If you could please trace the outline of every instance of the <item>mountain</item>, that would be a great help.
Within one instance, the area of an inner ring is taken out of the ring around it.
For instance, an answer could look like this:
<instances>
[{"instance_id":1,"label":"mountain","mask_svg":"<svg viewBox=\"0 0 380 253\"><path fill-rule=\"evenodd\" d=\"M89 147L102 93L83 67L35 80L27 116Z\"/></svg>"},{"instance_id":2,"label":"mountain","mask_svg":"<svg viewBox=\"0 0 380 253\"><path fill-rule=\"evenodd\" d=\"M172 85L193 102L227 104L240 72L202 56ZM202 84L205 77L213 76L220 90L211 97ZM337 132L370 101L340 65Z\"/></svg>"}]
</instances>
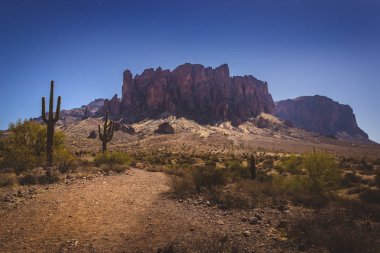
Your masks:
<instances>
[{"instance_id":1,"label":"mountain","mask_svg":"<svg viewBox=\"0 0 380 253\"><path fill-rule=\"evenodd\" d=\"M82 105L80 108L66 109L60 111L60 119L58 123L60 125L66 126L75 122L81 121L81 120L85 119L86 109L87 107L87 117L94 117L101 116L103 107L107 100L106 99L98 98L86 105ZM42 118L40 115L39 117L32 118L30 119L38 122L42 122Z\"/></svg>"},{"instance_id":2,"label":"mountain","mask_svg":"<svg viewBox=\"0 0 380 253\"><path fill-rule=\"evenodd\" d=\"M277 102L274 114L281 119L291 121L295 126L309 131L316 132L324 135L338 137L352 137L365 140L368 139L368 135L363 130L359 128L354 114L352 108L348 105L341 104L327 97L318 95L314 96L305 96L294 99L289 99Z\"/></svg>"},{"instance_id":3,"label":"mountain","mask_svg":"<svg viewBox=\"0 0 380 253\"><path fill-rule=\"evenodd\" d=\"M272 97L268 90L268 84L251 76L230 76L228 65L224 64L214 69L203 65L186 63L177 67L173 71L160 69L146 69L139 75L133 77L129 70L125 71L123 77L122 95L121 102L116 96L105 104L112 115L121 117L131 122L136 122L148 118L152 119L170 115L187 118L200 123L212 123L220 121L230 121L235 125L243 122L262 113L273 113L275 106Z\"/></svg>"}]
</instances>

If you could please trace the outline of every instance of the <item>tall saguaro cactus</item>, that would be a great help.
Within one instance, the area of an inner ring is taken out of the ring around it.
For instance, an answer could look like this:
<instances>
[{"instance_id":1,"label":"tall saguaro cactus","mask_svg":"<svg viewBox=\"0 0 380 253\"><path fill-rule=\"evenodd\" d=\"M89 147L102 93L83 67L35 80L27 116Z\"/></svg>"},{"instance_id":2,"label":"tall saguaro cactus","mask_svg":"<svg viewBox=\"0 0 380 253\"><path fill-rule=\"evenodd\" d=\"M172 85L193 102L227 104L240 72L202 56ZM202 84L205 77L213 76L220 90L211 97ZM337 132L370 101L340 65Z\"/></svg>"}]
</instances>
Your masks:
<instances>
[{"instance_id":1,"label":"tall saguaro cactus","mask_svg":"<svg viewBox=\"0 0 380 253\"><path fill-rule=\"evenodd\" d=\"M54 136L54 129L55 123L59 120L60 110L61 100L61 96L58 96L58 101L57 103L55 115L54 114L53 108L54 100L54 82L52 79L51 84L50 90L49 107L48 118L46 118L45 99L45 97L42 97L42 119L47 125L47 145L46 149L47 153L47 162L48 166L51 166L53 162Z\"/></svg>"},{"instance_id":2,"label":"tall saguaro cactus","mask_svg":"<svg viewBox=\"0 0 380 253\"><path fill-rule=\"evenodd\" d=\"M106 150L107 148L107 143L111 141L113 136L114 130L114 124L112 120L111 119L108 123L109 112L107 111L104 124L103 131L102 133L101 128L100 124L99 126L98 124L99 138L102 142L102 150L103 154Z\"/></svg>"},{"instance_id":3,"label":"tall saguaro cactus","mask_svg":"<svg viewBox=\"0 0 380 253\"><path fill-rule=\"evenodd\" d=\"M250 158L250 163L251 179L254 180L255 180L257 175L256 174L256 169L255 156L252 154Z\"/></svg>"}]
</instances>

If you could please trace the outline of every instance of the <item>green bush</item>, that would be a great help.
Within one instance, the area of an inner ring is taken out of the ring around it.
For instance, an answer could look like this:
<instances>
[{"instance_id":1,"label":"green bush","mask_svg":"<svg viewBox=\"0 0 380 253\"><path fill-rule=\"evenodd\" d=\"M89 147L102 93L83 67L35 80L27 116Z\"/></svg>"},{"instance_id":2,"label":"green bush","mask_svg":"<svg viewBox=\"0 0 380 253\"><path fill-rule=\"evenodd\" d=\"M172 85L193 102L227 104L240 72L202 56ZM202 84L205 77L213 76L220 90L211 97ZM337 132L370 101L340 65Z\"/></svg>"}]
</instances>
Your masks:
<instances>
[{"instance_id":1,"label":"green bush","mask_svg":"<svg viewBox=\"0 0 380 253\"><path fill-rule=\"evenodd\" d=\"M0 173L0 187L13 186L17 184L18 182L17 176L13 173Z\"/></svg>"},{"instance_id":2,"label":"green bush","mask_svg":"<svg viewBox=\"0 0 380 253\"><path fill-rule=\"evenodd\" d=\"M44 184L48 184L58 182L60 179L57 173L55 173L51 175L48 177L44 174L38 173L38 171L30 171L26 173L19 176L19 184L22 185L29 185Z\"/></svg>"},{"instance_id":3,"label":"green bush","mask_svg":"<svg viewBox=\"0 0 380 253\"><path fill-rule=\"evenodd\" d=\"M305 171L307 173L296 175L280 176L276 176L272 179L273 185L283 190L295 204L302 204L306 206L322 208L334 194L340 183L340 175L335 159L328 154L323 152L317 152L315 153L305 153L301 158L301 164L298 165L298 168Z\"/></svg>"},{"instance_id":4,"label":"green bush","mask_svg":"<svg viewBox=\"0 0 380 253\"><path fill-rule=\"evenodd\" d=\"M54 163L57 167L60 173L66 173L72 171L76 168L78 164L78 160L77 157L72 154L68 151L64 149L60 149L56 151L55 156Z\"/></svg>"},{"instance_id":5,"label":"green bush","mask_svg":"<svg viewBox=\"0 0 380 253\"><path fill-rule=\"evenodd\" d=\"M289 157L286 157L281 160L281 166L283 167L284 171L289 173L292 174L301 174L302 172L302 166L301 168L302 162L302 158L298 156L294 155L290 155Z\"/></svg>"},{"instance_id":6,"label":"green bush","mask_svg":"<svg viewBox=\"0 0 380 253\"><path fill-rule=\"evenodd\" d=\"M226 183L226 179L225 174L224 174L222 169L217 169L214 167L200 167L196 168L193 174L193 179L195 183L196 189L199 192L202 188L206 188L210 190L213 186L218 186L223 185Z\"/></svg>"},{"instance_id":7,"label":"green bush","mask_svg":"<svg viewBox=\"0 0 380 253\"><path fill-rule=\"evenodd\" d=\"M352 172L345 173L341 180L341 186L346 187L351 187L355 184L359 183L361 179L362 178L356 175L356 174Z\"/></svg>"},{"instance_id":8,"label":"green bush","mask_svg":"<svg viewBox=\"0 0 380 253\"><path fill-rule=\"evenodd\" d=\"M234 160L229 160L226 164L227 169L223 171L226 173L226 177L233 179L233 180L246 179L251 177L249 169L242 165L241 161L236 159L232 159Z\"/></svg>"},{"instance_id":9,"label":"green bush","mask_svg":"<svg viewBox=\"0 0 380 253\"><path fill-rule=\"evenodd\" d=\"M307 188L310 192L323 195L331 193L338 188L340 180L340 173L334 158L327 153L323 152L316 152L314 153L307 153L302 156L302 165L307 172L308 180L308 184Z\"/></svg>"},{"instance_id":10,"label":"green bush","mask_svg":"<svg viewBox=\"0 0 380 253\"><path fill-rule=\"evenodd\" d=\"M103 165L101 164L112 165L117 165L115 164L124 165L128 165L132 162L133 158L129 155L127 153L121 152L110 152L108 151L104 153L99 153L95 156L94 161L95 165L98 166Z\"/></svg>"},{"instance_id":11,"label":"green bush","mask_svg":"<svg viewBox=\"0 0 380 253\"><path fill-rule=\"evenodd\" d=\"M15 123L11 123L9 127L10 135L3 140L3 149L2 154L4 158L2 166L13 168L18 174L29 169L44 165L46 160L46 127L36 122L30 121L20 121L20 120ZM63 148L63 142L64 136L62 132L56 131L54 138L54 147L55 151Z\"/></svg>"},{"instance_id":12,"label":"green bush","mask_svg":"<svg viewBox=\"0 0 380 253\"><path fill-rule=\"evenodd\" d=\"M106 173L110 173L112 171L116 173L120 173L124 172L129 168L128 165L116 164L102 164L100 167L101 171L105 172Z\"/></svg>"},{"instance_id":13,"label":"green bush","mask_svg":"<svg viewBox=\"0 0 380 253\"><path fill-rule=\"evenodd\" d=\"M195 193L196 192L195 185L193 178L189 173L186 173L182 175L182 177L177 176L173 176L171 182L171 190L172 192L175 196L183 198L191 195Z\"/></svg>"}]
</instances>

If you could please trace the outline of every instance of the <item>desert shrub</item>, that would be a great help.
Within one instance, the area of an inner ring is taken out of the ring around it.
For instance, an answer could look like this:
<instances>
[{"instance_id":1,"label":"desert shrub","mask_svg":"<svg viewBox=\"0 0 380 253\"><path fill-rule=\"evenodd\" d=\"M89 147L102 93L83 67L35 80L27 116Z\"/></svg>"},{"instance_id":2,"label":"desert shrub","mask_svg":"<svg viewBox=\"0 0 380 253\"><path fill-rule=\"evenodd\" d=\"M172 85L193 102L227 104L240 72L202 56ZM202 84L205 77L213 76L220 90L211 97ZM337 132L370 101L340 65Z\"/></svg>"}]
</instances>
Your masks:
<instances>
[{"instance_id":1,"label":"desert shrub","mask_svg":"<svg viewBox=\"0 0 380 253\"><path fill-rule=\"evenodd\" d=\"M372 253L379 252L380 246L377 232L364 224L353 222L344 210L336 209L327 209L309 217L296 217L290 221L287 227L288 233L289 235L304 244L307 248L313 244L327 248L331 253L339 253L343 252L348 253Z\"/></svg>"},{"instance_id":2,"label":"desert shrub","mask_svg":"<svg viewBox=\"0 0 380 253\"><path fill-rule=\"evenodd\" d=\"M358 185L354 187L348 189L347 192L349 195L358 194L362 193L363 192L368 188L362 185Z\"/></svg>"},{"instance_id":3,"label":"desert shrub","mask_svg":"<svg viewBox=\"0 0 380 253\"><path fill-rule=\"evenodd\" d=\"M57 167L60 173L65 173L73 171L78 165L78 158L72 154L68 151L64 149L60 149L56 151L55 156L54 163Z\"/></svg>"},{"instance_id":4,"label":"desert shrub","mask_svg":"<svg viewBox=\"0 0 380 253\"><path fill-rule=\"evenodd\" d=\"M363 158L360 160L359 167L360 169L367 172L370 171L372 171L374 168L375 167L371 164L367 162L365 158Z\"/></svg>"},{"instance_id":5,"label":"desert shrub","mask_svg":"<svg viewBox=\"0 0 380 253\"><path fill-rule=\"evenodd\" d=\"M308 180L307 176L297 175L291 175L287 176L277 176L273 177L273 184L289 193L296 193L305 191L305 188L307 188Z\"/></svg>"},{"instance_id":6,"label":"desert shrub","mask_svg":"<svg viewBox=\"0 0 380 253\"><path fill-rule=\"evenodd\" d=\"M17 176L13 173L0 173L0 187L13 186L17 184L18 182Z\"/></svg>"},{"instance_id":7,"label":"desert shrub","mask_svg":"<svg viewBox=\"0 0 380 253\"><path fill-rule=\"evenodd\" d=\"M374 160L372 164L374 165L378 165L376 166L380 165L380 158L376 158L378 159Z\"/></svg>"},{"instance_id":8,"label":"desert shrub","mask_svg":"<svg viewBox=\"0 0 380 253\"><path fill-rule=\"evenodd\" d=\"M281 166L283 167L284 171L293 174L301 174L302 172L301 167L302 161L301 157L295 155L291 155L288 157L284 157L281 161Z\"/></svg>"},{"instance_id":9,"label":"desert shrub","mask_svg":"<svg viewBox=\"0 0 380 253\"><path fill-rule=\"evenodd\" d=\"M344 208L350 217L357 218L361 219L359 218L367 217L371 220L375 221L376 222L380 222L380 204L378 203L363 203L363 201L360 201L352 199L347 199L339 198L336 200L336 204L341 207Z\"/></svg>"},{"instance_id":10,"label":"desert shrub","mask_svg":"<svg viewBox=\"0 0 380 253\"><path fill-rule=\"evenodd\" d=\"M125 172L129 167L128 165L116 164L112 164L108 165L105 164L101 165L101 168L103 172L107 172L108 173L111 171L116 173L120 173L118 174Z\"/></svg>"},{"instance_id":11,"label":"desert shrub","mask_svg":"<svg viewBox=\"0 0 380 253\"><path fill-rule=\"evenodd\" d=\"M44 184L48 184L58 182L60 179L59 175L56 173L54 173L48 177L47 177L45 173L42 173L42 171L37 169L33 170L26 172L19 176L19 184L22 185L29 185Z\"/></svg>"},{"instance_id":12,"label":"desert shrub","mask_svg":"<svg viewBox=\"0 0 380 253\"><path fill-rule=\"evenodd\" d=\"M257 169L256 176L256 181L263 183L267 182L271 182L272 178L272 177L265 172L259 169Z\"/></svg>"},{"instance_id":13,"label":"desert shrub","mask_svg":"<svg viewBox=\"0 0 380 253\"><path fill-rule=\"evenodd\" d=\"M310 191L309 186L310 186L309 179L307 175L290 175L285 177L283 176L275 176L272 181L274 187L280 188L283 193L287 195L292 202L297 205L302 205L308 207L321 208L327 204L329 200L326 196L319 194L314 193Z\"/></svg>"},{"instance_id":14,"label":"desert shrub","mask_svg":"<svg viewBox=\"0 0 380 253\"><path fill-rule=\"evenodd\" d=\"M340 173L338 169L334 158L327 153L323 152L316 152L314 153L307 153L302 156L302 165L307 172L308 180L308 185L307 189L311 192L317 194L323 195L330 194L337 189L340 181Z\"/></svg>"},{"instance_id":15,"label":"desert shrub","mask_svg":"<svg viewBox=\"0 0 380 253\"><path fill-rule=\"evenodd\" d=\"M40 183L39 176L36 175L31 173L28 173L24 175L20 175L19 180L20 185L33 185L38 184ZM45 182L44 178L42 181Z\"/></svg>"},{"instance_id":16,"label":"desert shrub","mask_svg":"<svg viewBox=\"0 0 380 253\"><path fill-rule=\"evenodd\" d=\"M284 196L280 189L269 183L252 182L252 180L241 180L234 184L229 185L226 187L213 187L210 192L211 198L213 202L218 204L221 208L225 209L238 208L251 208L262 205L266 205L272 203L276 204L282 201Z\"/></svg>"},{"instance_id":17,"label":"desert shrub","mask_svg":"<svg viewBox=\"0 0 380 253\"><path fill-rule=\"evenodd\" d=\"M46 158L46 127L36 122L24 120L26 121L18 121L9 125L10 136L3 140L4 144L4 148L2 153L4 157L3 166L12 167L15 171L17 173L40 166L44 165ZM55 151L59 149L63 148L63 142L64 136L62 132L56 130L54 138L54 147Z\"/></svg>"},{"instance_id":18,"label":"desert shrub","mask_svg":"<svg viewBox=\"0 0 380 253\"><path fill-rule=\"evenodd\" d=\"M341 180L341 186L346 187L352 187L354 183L355 184L359 183L361 179L362 178L356 175L356 174L352 172L345 173Z\"/></svg>"},{"instance_id":19,"label":"desert shrub","mask_svg":"<svg viewBox=\"0 0 380 253\"><path fill-rule=\"evenodd\" d=\"M218 204L220 208L224 209L241 208L252 208L253 204L250 197L248 196L246 192L245 192L240 189L225 189L218 187L214 187L216 188L213 188L210 194L211 199L213 202Z\"/></svg>"},{"instance_id":20,"label":"desert shrub","mask_svg":"<svg viewBox=\"0 0 380 253\"><path fill-rule=\"evenodd\" d=\"M219 160L218 158L214 156L210 156L209 159L208 158L205 162L205 166L215 167L217 163Z\"/></svg>"},{"instance_id":21,"label":"desert shrub","mask_svg":"<svg viewBox=\"0 0 380 253\"><path fill-rule=\"evenodd\" d=\"M263 166L266 168L273 168L274 160L271 158L267 159L263 161Z\"/></svg>"},{"instance_id":22,"label":"desert shrub","mask_svg":"<svg viewBox=\"0 0 380 253\"><path fill-rule=\"evenodd\" d=\"M236 159L231 160L227 161L226 166L227 169L223 171L226 173L226 176L234 180L251 178L250 177L250 172L248 168L242 165L241 161Z\"/></svg>"},{"instance_id":23,"label":"desert shrub","mask_svg":"<svg viewBox=\"0 0 380 253\"><path fill-rule=\"evenodd\" d=\"M375 173L375 177L374 181L378 188L380 188L380 169L377 169Z\"/></svg>"},{"instance_id":24,"label":"desert shrub","mask_svg":"<svg viewBox=\"0 0 380 253\"><path fill-rule=\"evenodd\" d=\"M199 192L202 188L206 188L210 190L213 186L217 186L224 185L226 182L226 177L222 169L217 169L214 167L205 167L201 166L203 167L197 167L193 173L193 179L195 183L196 189Z\"/></svg>"},{"instance_id":25,"label":"desert shrub","mask_svg":"<svg viewBox=\"0 0 380 253\"><path fill-rule=\"evenodd\" d=\"M171 180L171 190L174 195L181 198L189 196L195 193L196 191L195 183L191 174L187 173L183 175L182 176L182 177L177 176L173 176Z\"/></svg>"},{"instance_id":26,"label":"desert shrub","mask_svg":"<svg viewBox=\"0 0 380 253\"><path fill-rule=\"evenodd\" d=\"M307 173L285 176L276 176L272 178L273 185L278 187L284 191L289 196L293 203L297 204L301 204L308 207L313 207L320 208L326 205L333 195L339 185L340 179L340 175L334 158L328 155L327 153L318 152L316 153L307 153L302 156L301 160L301 164L297 165L298 167L303 169Z\"/></svg>"},{"instance_id":27,"label":"desert shrub","mask_svg":"<svg viewBox=\"0 0 380 253\"><path fill-rule=\"evenodd\" d=\"M360 199L368 203L380 204L380 190L376 189L370 189L368 188L366 189L359 194Z\"/></svg>"},{"instance_id":28,"label":"desert shrub","mask_svg":"<svg viewBox=\"0 0 380 253\"><path fill-rule=\"evenodd\" d=\"M103 164L112 165L110 164L117 165L115 164L124 165L128 165L132 162L133 158L126 153L122 152L110 152L108 151L104 153L99 153L95 156L94 161L95 165L98 166L102 165Z\"/></svg>"}]
</instances>

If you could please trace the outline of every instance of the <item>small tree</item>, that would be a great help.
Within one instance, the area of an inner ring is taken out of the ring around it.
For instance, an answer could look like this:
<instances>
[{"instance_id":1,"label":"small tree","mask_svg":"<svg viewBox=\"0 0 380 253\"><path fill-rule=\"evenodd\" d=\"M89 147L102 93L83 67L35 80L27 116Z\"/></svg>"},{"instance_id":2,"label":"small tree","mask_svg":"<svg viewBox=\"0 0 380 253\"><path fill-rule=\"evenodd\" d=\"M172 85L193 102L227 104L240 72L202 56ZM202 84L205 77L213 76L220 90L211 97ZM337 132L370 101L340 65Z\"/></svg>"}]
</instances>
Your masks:
<instances>
[{"instance_id":1,"label":"small tree","mask_svg":"<svg viewBox=\"0 0 380 253\"><path fill-rule=\"evenodd\" d=\"M9 128L10 134L3 141L3 151L2 151L4 158L3 165L14 169L16 173L20 173L25 170L34 168L34 167L43 165L45 160L47 143L46 136L47 131L46 127L36 122L30 121L22 121L20 120L15 123L10 123ZM62 132L57 132L54 136L55 150L59 149L63 147L63 139L64 137Z\"/></svg>"},{"instance_id":2,"label":"small tree","mask_svg":"<svg viewBox=\"0 0 380 253\"><path fill-rule=\"evenodd\" d=\"M332 191L336 190L339 184L340 180L340 174L336 163L334 157L325 152L314 152L304 154L302 158L302 163L304 168L307 172L308 178L308 189L313 193L319 194L323 195L332 193Z\"/></svg>"}]
</instances>

